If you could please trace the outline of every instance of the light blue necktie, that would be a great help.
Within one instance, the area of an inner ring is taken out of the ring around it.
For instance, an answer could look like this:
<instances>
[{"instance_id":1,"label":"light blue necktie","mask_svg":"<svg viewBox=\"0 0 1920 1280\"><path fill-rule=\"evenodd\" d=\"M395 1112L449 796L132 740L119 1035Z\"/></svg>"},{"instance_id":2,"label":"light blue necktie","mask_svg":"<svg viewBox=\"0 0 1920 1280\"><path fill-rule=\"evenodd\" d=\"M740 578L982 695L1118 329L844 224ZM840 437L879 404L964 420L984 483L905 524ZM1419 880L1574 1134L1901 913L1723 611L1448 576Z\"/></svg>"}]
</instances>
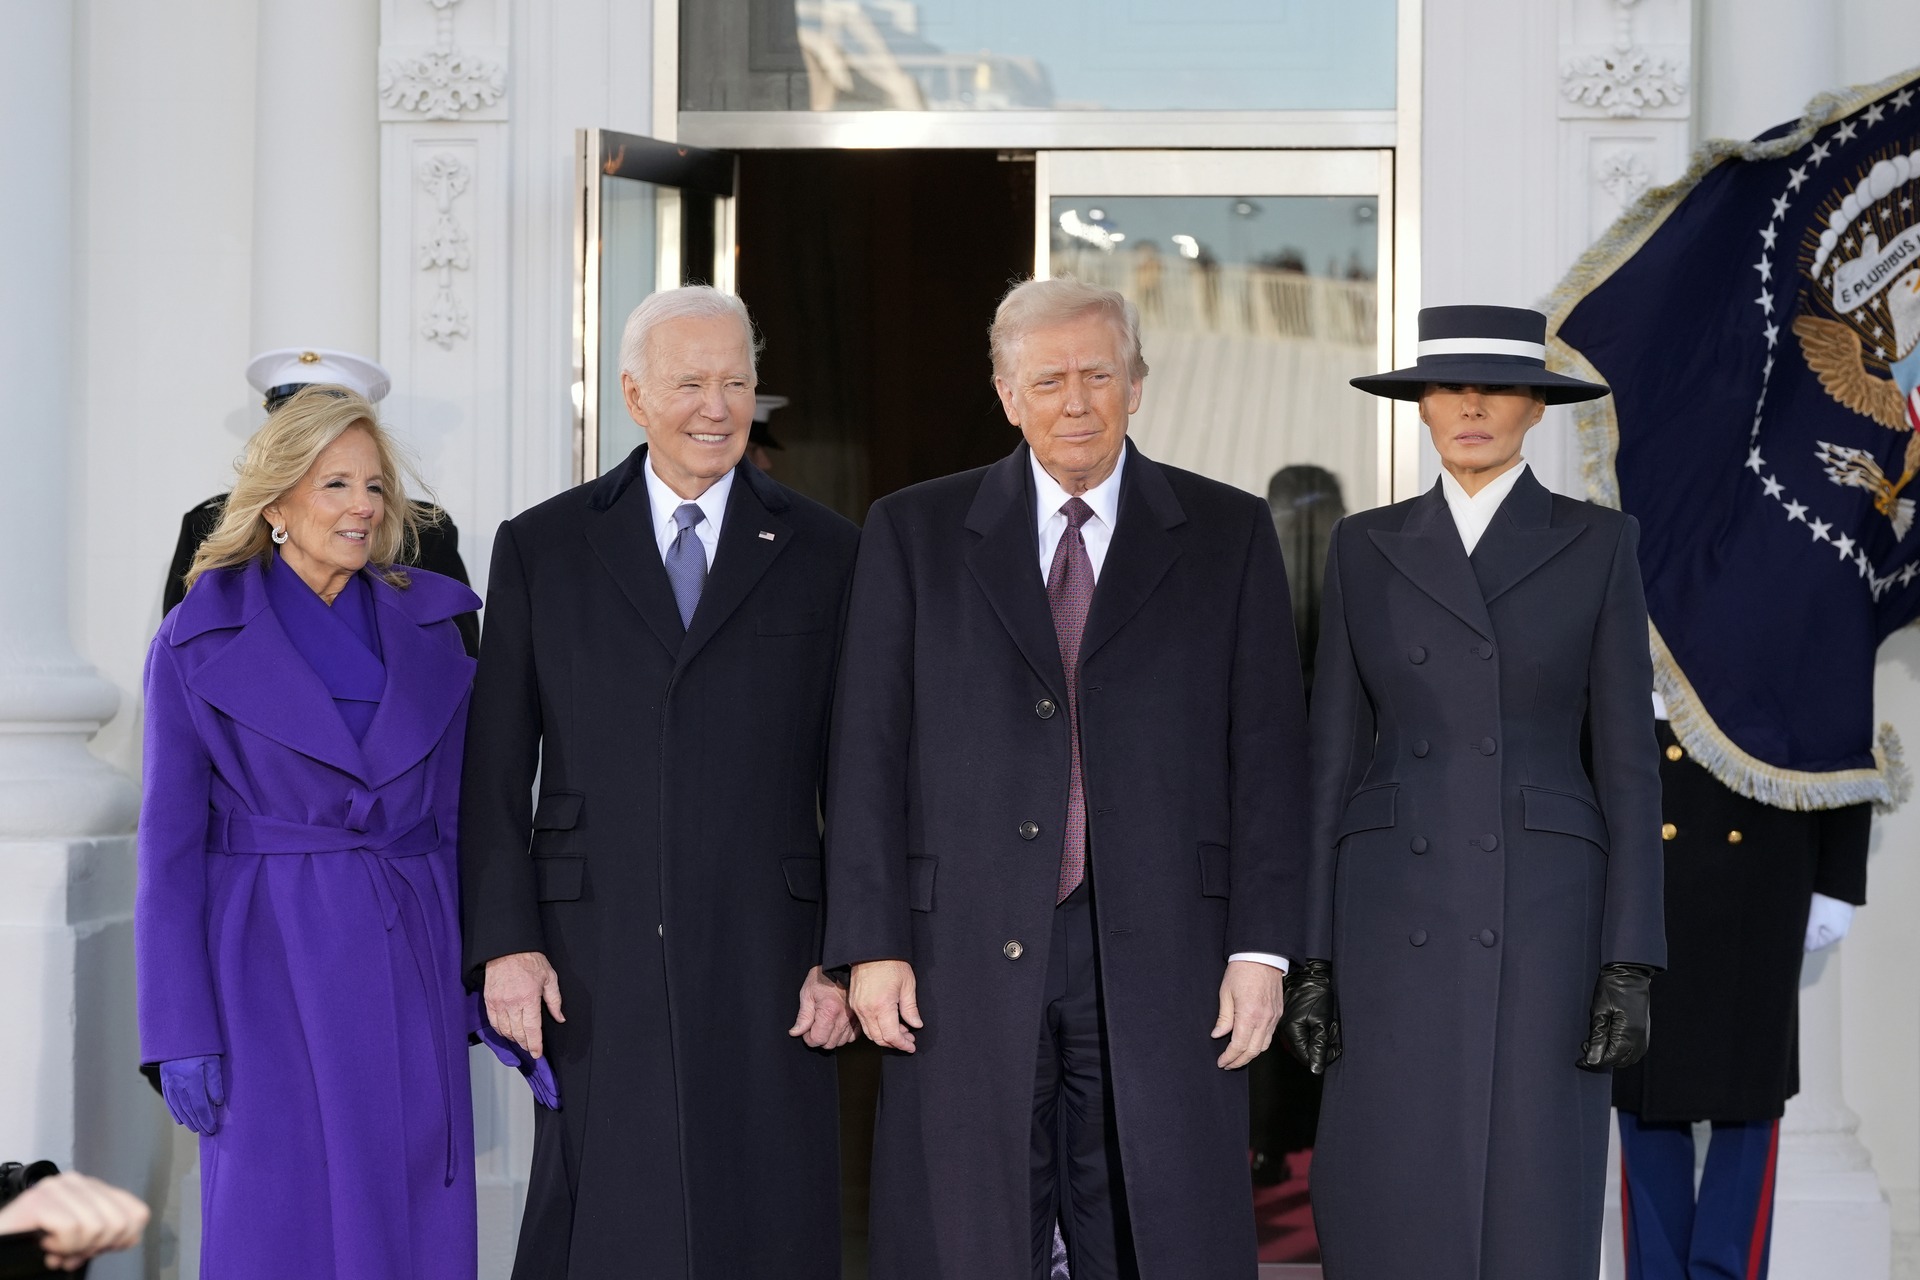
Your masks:
<instances>
[{"instance_id":1,"label":"light blue necktie","mask_svg":"<svg viewBox=\"0 0 1920 1280\"><path fill-rule=\"evenodd\" d=\"M675 510L673 518L678 531L664 558L665 567L679 610L683 625L689 627L699 600L708 570L705 550L694 528L706 517L697 503L684 503Z\"/></svg>"}]
</instances>

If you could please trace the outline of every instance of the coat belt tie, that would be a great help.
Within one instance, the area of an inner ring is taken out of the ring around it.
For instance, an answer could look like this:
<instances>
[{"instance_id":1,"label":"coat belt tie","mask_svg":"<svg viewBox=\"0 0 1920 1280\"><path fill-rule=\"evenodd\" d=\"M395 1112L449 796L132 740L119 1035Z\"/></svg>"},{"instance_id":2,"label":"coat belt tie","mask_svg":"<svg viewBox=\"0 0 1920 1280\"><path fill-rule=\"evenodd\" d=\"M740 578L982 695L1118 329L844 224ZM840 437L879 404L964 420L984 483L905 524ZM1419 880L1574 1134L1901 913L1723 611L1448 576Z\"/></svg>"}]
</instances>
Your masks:
<instances>
[{"instance_id":1,"label":"coat belt tie","mask_svg":"<svg viewBox=\"0 0 1920 1280\"><path fill-rule=\"evenodd\" d=\"M413 884L392 865L394 860L428 855L438 850L442 842L436 817L430 813L404 829L375 831L301 823L238 811L215 811L209 819L208 850L227 855L316 855L342 853L359 855L381 907L385 928L391 932L399 925L407 943L433 1023L433 1043L442 1096L446 1156L445 1186L454 1181L453 1074L447 1047L453 1024L440 983L433 981L431 960L422 951L430 942L426 910ZM366 821L372 806L370 802L350 804L349 820Z\"/></svg>"}]
</instances>

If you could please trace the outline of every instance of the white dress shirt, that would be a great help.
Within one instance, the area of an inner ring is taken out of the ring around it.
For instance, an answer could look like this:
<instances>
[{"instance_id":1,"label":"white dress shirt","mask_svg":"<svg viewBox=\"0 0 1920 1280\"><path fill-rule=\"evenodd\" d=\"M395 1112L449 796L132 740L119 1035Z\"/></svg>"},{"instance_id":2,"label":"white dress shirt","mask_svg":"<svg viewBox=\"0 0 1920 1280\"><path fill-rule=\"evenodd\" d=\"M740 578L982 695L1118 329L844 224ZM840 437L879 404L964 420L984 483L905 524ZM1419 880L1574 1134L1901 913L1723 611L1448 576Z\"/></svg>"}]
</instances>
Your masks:
<instances>
[{"instance_id":1,"label":"white dress shirt","mask_svg":"<svg viewBox=\"0 0 1920 1280\"><path fill-rule=\"evenodd\" d=\"M652 454L650 449L643 466L658 549L664 562L667 552L679 535L674 516L679 507L689 501L695 502L706 517L693 527L704 549L707 567L711 571L718 545L724 514L735 473L731 469L711 485L696 499L681 498L654 471Z\"/></svg>"},{"instance_id":2,"label":"white dress shirt","mask_svg":"<svg viewBox=\"0 0 1920 1280\"><path fill-rule=\"evenodd\" d=\"M1130 445L1124 447L1111 475L1079 496L1092 509L1092 515L1080 528L1096 585L1116 527L1121 481ZM1039 533L1039 568L1043 585L1049 576L1060 540L1069 526L1062 508L1071 497L1029 452L1036 494L1036 521ZM1289 963L1281 957L1264 953L1236 953L1228 957L1229 961L1256 961L1287 972Z\"/></svg>"},{"instance_id":3,"label":"white dress shirt","mask_svg":"<svg viewBox=\"0 0 1920 1280\"><path fill-rule=\"evenodd\" d=\"M1522 462L1488 483L1475 495L1469 496L1459 482L1448 471L1442 470L1441 481L1446 501L1467 554L1471 555L1500 506L1527 468L1527 463Z\"/></svg>"}]
</instances>

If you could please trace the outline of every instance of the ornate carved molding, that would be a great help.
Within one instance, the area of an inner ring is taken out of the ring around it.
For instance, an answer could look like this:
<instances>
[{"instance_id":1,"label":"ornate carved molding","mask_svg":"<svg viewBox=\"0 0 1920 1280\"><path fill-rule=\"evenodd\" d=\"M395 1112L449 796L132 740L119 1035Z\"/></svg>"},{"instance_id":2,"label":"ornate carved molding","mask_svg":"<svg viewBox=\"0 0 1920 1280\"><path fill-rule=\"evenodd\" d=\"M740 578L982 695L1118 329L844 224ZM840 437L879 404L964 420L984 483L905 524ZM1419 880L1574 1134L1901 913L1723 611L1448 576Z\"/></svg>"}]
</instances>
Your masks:
<instances>
[{"instance_id":1,"label":"ornate carved molding","mask_svg":"<svg viewBox=\"0 0 1920 1280\"><path fill-rule=\"evenodd\" d=\"M1685 57L1671 57L1640 43L1635 36L1633 13L1637 0L1612 0L1614 37L1610 47L1571 53L1560 65L1561 93L1569 104L1612 118L1638 118L1650 112L1681 107L1689 90L1689 69Z\"/></svg>"},{"instance_id":2,"label":"ornate carved molding","mask_svg":"<svg viewBox=\"0 0 1920 1280\"><path fill-rule=\"evenodd\" d=\"M467 190L472 174L465 162L451 152L441 152L429 158L420 168L419 183L435 202L437 216L419 250L420 270L438 272L437 290L423 320L422 336L449 351L456 337L472 336L466 306L453 289L453 270L470 270L471 262L468 233L453 213L453 202Z\"/></svg>"},{"instance_id":3,"label":"ornate carved molding","mask_svg":"<svg viewBox=\"0 0 1920 1280\"><path fill-rule=\"evenodd\" d=\"M378 85L382 105L402 118L433 120L459 119L504 103L506 72L502 62L459 49L454 39L454 8L460 0L426 0L436 11L436 37L433 49L384 57Z\"/></svg>"}]
</instances>

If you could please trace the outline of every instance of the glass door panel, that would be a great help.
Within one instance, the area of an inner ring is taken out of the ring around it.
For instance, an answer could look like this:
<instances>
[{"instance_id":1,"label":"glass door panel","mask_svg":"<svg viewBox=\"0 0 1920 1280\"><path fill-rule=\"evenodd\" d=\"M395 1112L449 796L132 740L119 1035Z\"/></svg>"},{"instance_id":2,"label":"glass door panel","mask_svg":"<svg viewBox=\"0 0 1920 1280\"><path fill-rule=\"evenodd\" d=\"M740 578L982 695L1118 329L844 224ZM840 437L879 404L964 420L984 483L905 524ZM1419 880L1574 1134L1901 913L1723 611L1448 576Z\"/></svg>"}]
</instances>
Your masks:
<instances>
[{"instance_id":1,"label":"glass door panel","mask_svg":"<svg viewBox=\"0 0 1920 1280\"><path fill-rule=\"evenodd\" d=\"M625 411L619 354L626 319L641 300L658 289L700 282L733 291L735 276L733 224L734 156L607 130L583 130L579 136L579 231L576 282L576 478L589 479L616 465L641 442L643 432Z\"/></svg>"}]
</instances>

